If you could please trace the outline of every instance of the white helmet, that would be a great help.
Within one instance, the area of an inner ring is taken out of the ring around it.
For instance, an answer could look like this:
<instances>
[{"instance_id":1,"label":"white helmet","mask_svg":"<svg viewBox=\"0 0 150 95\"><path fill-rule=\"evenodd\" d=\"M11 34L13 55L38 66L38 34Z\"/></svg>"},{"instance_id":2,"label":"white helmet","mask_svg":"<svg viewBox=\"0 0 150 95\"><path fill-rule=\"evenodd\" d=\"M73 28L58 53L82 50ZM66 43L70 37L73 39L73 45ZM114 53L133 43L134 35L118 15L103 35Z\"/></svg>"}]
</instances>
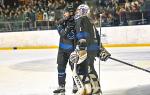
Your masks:
<instances>
[{"instance_id":1,"label":"white helmet","mask_svg":"<svg viewBox=\"0 0 150 95\"><path fill-rule=\"evenodd\" d=\"M75 20L76 19L82 16L88 16L90 12L90 10L89 6L85 4L81 4L81 5L77 7L77 12L75 16Z\"/></svg>"}]
</instances>

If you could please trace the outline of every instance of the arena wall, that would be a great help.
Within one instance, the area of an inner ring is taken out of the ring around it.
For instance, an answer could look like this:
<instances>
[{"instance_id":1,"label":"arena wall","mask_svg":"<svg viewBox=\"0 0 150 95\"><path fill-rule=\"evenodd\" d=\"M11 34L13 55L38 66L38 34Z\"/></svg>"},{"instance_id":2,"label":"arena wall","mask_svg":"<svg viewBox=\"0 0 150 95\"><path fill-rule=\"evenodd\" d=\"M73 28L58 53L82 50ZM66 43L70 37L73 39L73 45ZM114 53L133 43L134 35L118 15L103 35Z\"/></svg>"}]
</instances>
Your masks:
<instances>
[{"instance_id":1,"label":"arena wall","mask_svg":"<svg viewBox=\"0 0 150 95\"><path fill-rule=\"evenodd\" d=\"M59 41L59 35L56 30L46 30L44 31L32 31L16 32L12 32L0 33L0 48L3 49L12 49L23 48L23 49L30 48L34 48L32 49L39 48L54 48L58 47ZM139 26L129 26L111 27L103 27L102 30L102 41L104 45L109 47L126 46L150 46L150 29L149 31L150 25L141 25ZM99 31L99 28L98 29Z\"/></svg>"},{"instance_id":2,"label":"arena wall","mask_svg":"<svg viewBox=\"0 0 150 95\"><path fill-rule=\"evenodd\" d=\"M103 43L107 44L107 46L112 46L110 45L115 46L149 46L150 42L150 29L149 31L150 25L140 25L138 26L129 26L113 27L108 27L102 28L102 39Z\"/></svg>"}]
</instances>

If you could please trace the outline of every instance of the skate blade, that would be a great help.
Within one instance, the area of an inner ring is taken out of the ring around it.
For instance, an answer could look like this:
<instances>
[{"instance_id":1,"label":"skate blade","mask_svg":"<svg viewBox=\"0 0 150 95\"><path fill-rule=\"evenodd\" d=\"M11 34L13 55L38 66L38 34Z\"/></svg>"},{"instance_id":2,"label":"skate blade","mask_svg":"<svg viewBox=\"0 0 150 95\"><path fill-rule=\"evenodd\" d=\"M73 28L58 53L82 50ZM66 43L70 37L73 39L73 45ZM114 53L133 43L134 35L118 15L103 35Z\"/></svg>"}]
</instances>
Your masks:
<instances>
[{"instance_id":1,"label":"skate blade","mask_svg":"<svg viewBox=\"0 0 150 95\"><path fill-rule=\"evenodd\" d=\"M65 93L54 93L54 95L65 95Z\"/></svg>"}]
</instances>

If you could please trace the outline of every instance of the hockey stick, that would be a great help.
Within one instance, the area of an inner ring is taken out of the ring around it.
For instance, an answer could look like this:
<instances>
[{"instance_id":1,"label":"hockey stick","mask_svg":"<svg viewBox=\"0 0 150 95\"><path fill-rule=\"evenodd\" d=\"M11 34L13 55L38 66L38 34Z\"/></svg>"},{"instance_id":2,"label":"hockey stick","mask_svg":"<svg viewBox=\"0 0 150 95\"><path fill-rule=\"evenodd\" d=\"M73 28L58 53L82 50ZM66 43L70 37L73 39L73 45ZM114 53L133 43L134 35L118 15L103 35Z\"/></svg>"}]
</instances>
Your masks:
<instances>
[{"instance_id":1,"label":"hockey stick","mask_svg":"<svg viewBox=\"0 0 150 95\"><path fill-rule=\"evenodd\" d=\"M101 24L102 14L100 14L100 21L99 25L100 23L100 28L99 32L100 38L99 40L100 44L100 49L102 47L101 44ZM99 60L99 82L100 80L100 58Z\"/></svg>"},{"instance_id":2,"label":"hockey stick","mask_svg":"<svg viewBox=\"0 0 150 95\"><path fill-rule=\"evenodd\" d=\"M75 95L83 95L84 91L85 91L84 86L80 78L76 72L76 70L77 64L75 62L74 64L73 77L74 80L77 86L78 90Z\"/></svg>"},{"instance_id":3,"label":"hockey stick","mask_svg":"<svg viewBox=\"0 0 150 95\"><path fill-rule=\"evenodd\" d=\"M119 62L124 64L135 68L146 72L149 73L150 73L150 71L146 69L136 66L126 62L120 60L115 58L109 57L109 59Z\"/></svg>"},{"instance_id":4,"label":"hockey stick","mask_svg":"<svg viewBox=\"0 0 150 95\"><path fill-rule=\"evenodd\" d=\"M100 26L99 35L100 36L99 43L100 41L99 45L100 43L100 48L102 48L102 46L101 42L102 44L101 39L101 33L102 21L102 14L100 14L100 24L99 22ZM100 65L100 61L101 61L99 57L99 83L100 81L100 70L101 66ZM102 89L101 91L101 95L103 95ZM101 89L101 88L100 87L100 89Z\"/></svg>"},{"instance_id":5,"label":"hockey stick","mask_svg":"<svg viewBox=\"0 0 150 95\"><path fill-rule=\"evenodd\" d=\"M72 63L74 63L74 67L72 72L72 76L74 80L76 85L77 85L78 90L75 95L83 95L85 91L85 88L82 81L81 80L78 74L77 73L76 68L77 70L78 59L76 58L74 62ZM79 51L75 50L76 54L77 54L77 52Z\"/></svg>"}]
</instances>

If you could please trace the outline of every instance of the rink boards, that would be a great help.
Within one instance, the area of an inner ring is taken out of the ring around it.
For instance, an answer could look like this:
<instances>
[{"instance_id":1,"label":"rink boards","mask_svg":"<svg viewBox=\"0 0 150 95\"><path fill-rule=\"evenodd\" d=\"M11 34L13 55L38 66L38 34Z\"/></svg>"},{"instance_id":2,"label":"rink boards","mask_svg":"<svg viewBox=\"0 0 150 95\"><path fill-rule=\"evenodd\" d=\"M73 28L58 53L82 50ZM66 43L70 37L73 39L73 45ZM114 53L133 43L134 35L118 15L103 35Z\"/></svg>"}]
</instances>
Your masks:
<instances>
[{"instance_id":1,"label":"rink boards","mask_svg":"<svg viewBox=\"0 0 150 95\"><path fill-rule=\"evenodd\" d=\"M59 43L59 35L57 31L58 30L45 30L41 31L32 31L16 32L12 32L0 33L0 49L17 49L15 48L24 49L30 49L35 48L33 49L48 48L57 48ZM101 38L104 45L110 47L118 47L125 46L123 47L132 46L150 46L150 31L149 29L150 25L140 25L136 26L129 26L111 27L103 27L101 32L102 32ZM98 28L97 28L98 30L100 29Z\"/></svg>"}]
</instances>

